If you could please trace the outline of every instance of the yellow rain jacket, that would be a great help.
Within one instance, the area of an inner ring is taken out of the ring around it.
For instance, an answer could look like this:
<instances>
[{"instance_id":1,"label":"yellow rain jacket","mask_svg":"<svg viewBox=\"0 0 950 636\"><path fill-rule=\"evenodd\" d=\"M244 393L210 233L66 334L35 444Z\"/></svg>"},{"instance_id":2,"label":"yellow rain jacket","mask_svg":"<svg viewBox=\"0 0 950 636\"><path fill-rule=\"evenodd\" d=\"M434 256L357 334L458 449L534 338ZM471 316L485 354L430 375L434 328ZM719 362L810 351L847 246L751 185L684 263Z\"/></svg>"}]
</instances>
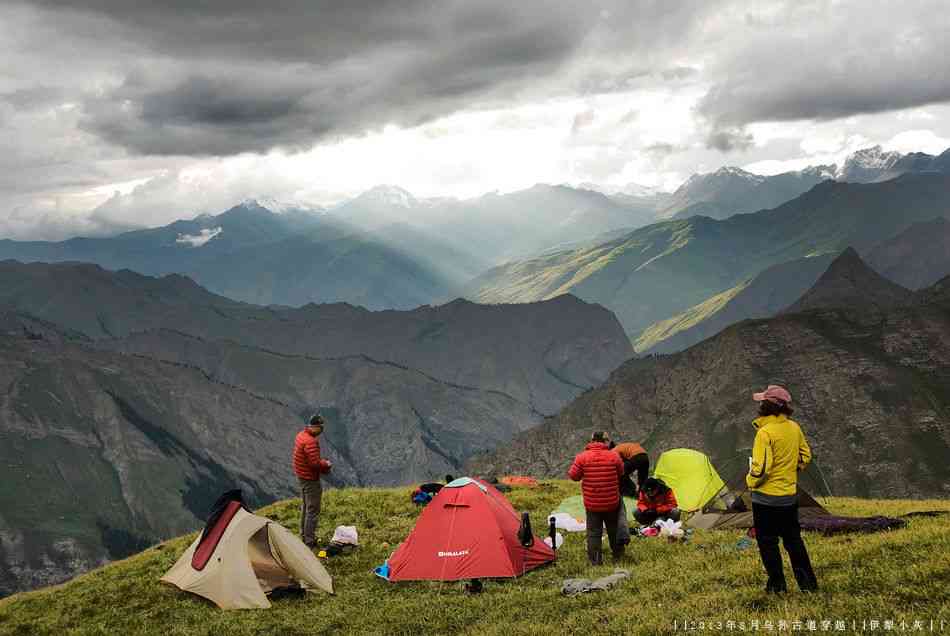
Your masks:
<instances>
[{"instance_id":1,"label":"yellow rain jacket","mask_svg":"<svg viewBox=\"0 0 950 636\"><path fill-rule=\"evenodd\" d=\"M797 475L811 460L811 451L799 425L784 415L774 415L756 418L753 423L757 431L754 444L750 468L746 481L751 490L770 496L784 496L795 495L797 491Z\"/></svg>"}]
</instances>

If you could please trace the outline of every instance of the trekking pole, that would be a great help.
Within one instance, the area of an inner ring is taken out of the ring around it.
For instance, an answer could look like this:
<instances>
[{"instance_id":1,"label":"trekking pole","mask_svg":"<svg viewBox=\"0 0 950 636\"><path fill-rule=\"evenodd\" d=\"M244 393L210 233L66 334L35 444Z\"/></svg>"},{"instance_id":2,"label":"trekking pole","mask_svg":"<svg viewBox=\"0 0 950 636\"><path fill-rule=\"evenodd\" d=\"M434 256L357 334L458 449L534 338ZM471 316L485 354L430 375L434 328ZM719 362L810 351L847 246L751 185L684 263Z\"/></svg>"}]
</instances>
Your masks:
<instances>
[{"instance_id":1,"label":"trekking pole","mask_svg":"<svg viewBox=\"0 0 950 636\"><path fill-rule=\"evenodd\" d=\"M557 548L556 539L556 520L553 516L549 518L549 536L551 540L551 544L552 550L556 552Z\"/></svg>"}]
</instances>

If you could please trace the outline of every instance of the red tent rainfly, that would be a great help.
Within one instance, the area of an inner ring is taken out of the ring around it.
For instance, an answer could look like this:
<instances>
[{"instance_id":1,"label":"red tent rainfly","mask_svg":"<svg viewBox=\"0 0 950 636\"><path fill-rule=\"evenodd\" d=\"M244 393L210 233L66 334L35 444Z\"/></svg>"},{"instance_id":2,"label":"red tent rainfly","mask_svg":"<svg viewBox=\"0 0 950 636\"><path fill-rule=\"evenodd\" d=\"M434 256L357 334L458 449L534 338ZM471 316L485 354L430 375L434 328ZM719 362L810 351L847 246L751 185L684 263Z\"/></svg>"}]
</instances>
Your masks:
<instances>
[{"instance_id":1,"label":"red tent rainfly","mask_svg":"<svg viewBox=\"0 0 950 636\"><path fill-rule=\"evenodd\" d=\"M508 500L497 490L485 482L461 477L444 487L423 511L413 530L388 560L390 581L429 580L451 581L465 579L515 577L555 560L555 552L536 536L531 547L523 547L519 540L520 517Z\"/></svg>"}]
</instances>

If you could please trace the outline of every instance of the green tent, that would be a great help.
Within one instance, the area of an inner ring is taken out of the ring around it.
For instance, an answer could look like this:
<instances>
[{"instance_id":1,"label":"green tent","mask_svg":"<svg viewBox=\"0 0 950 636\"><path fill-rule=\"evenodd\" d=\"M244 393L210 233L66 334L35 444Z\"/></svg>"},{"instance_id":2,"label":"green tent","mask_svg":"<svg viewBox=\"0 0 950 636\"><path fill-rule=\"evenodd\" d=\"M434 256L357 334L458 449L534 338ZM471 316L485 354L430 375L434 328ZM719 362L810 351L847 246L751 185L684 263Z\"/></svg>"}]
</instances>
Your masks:
<instances>
[{"instance_id":1,"label":"green tent","mask_svg":"<svg viewBox=\"0 0 950 636\"><path fill-rule=\"evenodd\" d=\"M691 512L699 510L725 487L725 484L705 454L694 450L681 448L667 451L661 454L654 469L654 476L667 484L674 491L680 510Z\"/></svg>"},{"instance_id":2,"label":"green tent","mask_svg":"<svg viewBox=\"0 0 950 636\"><path fill-rule=\"evenodd\" d=\"M586 512L581 495L575 495L564 499L553 512L555 513L562 512L569 514L575 519L581 522L586 522ZM636 500L628 497L623 498L625 505L627 520L635 523L633 514L636 510Z\"/></svg>"}]
</instances>

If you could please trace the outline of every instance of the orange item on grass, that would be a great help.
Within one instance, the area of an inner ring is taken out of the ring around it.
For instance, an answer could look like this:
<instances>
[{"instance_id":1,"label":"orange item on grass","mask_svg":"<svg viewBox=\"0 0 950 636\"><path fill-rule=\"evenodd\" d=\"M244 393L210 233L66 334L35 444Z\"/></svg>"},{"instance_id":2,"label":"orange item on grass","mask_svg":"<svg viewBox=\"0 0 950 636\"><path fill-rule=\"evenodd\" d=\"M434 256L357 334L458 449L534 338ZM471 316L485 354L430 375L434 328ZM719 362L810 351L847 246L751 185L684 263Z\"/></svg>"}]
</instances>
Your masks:
<instances>
[{"instance_id":1,"label":"orange item on grass","mask_svg":"<svg viewBox=\"0 0 950 636\"><path fill-rule=\"evenodd\" d=\"M500 479L499 482L512 487L517 487L534 488L539 486L539 482L534 478L526 476L505 476Z\"/></svg>"}]
</instances>

